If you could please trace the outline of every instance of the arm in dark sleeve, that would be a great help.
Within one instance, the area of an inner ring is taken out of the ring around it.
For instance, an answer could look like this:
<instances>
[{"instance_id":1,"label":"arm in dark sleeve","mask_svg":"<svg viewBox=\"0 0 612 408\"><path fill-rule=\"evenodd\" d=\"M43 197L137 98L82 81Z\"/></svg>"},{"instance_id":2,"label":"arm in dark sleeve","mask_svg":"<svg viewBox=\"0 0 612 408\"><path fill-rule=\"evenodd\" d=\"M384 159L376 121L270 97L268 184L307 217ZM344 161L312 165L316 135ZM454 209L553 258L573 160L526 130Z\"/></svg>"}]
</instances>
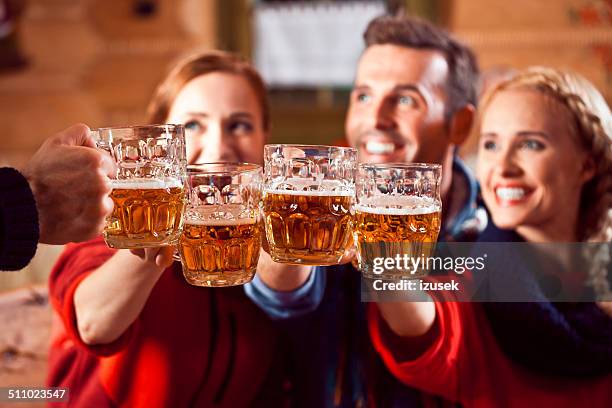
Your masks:
<instances>
[{"instance_id":1,"label":"arm in dark sleeve","mask_svg":"<svg viewBox=\"0 0 612 408\"><path fill-rule=\"evenodd\" d=\"M0 168L0 270L19 270L26 266L35 255L39 236L38 216L35 199L27 181L18 171L12 168Z\"/></svg>"}]
</instances>

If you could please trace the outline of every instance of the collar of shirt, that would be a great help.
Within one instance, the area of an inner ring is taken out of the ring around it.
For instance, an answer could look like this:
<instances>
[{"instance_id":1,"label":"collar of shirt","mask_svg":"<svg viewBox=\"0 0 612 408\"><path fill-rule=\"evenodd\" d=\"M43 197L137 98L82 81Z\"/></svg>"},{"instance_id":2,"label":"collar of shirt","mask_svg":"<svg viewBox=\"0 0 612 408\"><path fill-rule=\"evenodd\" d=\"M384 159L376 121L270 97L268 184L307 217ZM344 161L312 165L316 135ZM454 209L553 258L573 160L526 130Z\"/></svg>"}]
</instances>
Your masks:
<instances>
[{"instance_id":1,"label":"collar of shirt","mask_svg":"<svg viewBox=\"0 0 612 408\"><path fill-rule=\"evenodd\" d=\"M449 210L452 215L444 221L441 231L439 241L474 241L486 226L488 218L486 211L478 202L479 187L477 182L471 171L458 156L455 156L453 163L453 179L451 187L450 208Z\"/></svg>"}]
</instances>

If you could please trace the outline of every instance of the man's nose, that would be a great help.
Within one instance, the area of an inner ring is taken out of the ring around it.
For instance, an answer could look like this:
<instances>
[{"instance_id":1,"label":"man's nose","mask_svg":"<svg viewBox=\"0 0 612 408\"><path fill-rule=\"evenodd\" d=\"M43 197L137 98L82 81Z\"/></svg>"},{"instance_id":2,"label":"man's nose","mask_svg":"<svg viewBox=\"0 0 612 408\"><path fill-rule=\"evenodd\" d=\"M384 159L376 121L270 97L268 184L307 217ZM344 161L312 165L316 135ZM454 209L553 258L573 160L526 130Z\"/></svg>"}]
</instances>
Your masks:
<instances>
[{"instance_id":1,"label":"man's nose","mask_svg":"<svg viewBox=\"0 0 612 408\"><path fill-rule=\"evenodd\" d=\"M392 98L384 97L375 102L373 106L372 115L372 119L374 123L374 127L379 130L387 130L394 129L398 126L395 120L395 107Z\"/></svg>"}]
</instances>

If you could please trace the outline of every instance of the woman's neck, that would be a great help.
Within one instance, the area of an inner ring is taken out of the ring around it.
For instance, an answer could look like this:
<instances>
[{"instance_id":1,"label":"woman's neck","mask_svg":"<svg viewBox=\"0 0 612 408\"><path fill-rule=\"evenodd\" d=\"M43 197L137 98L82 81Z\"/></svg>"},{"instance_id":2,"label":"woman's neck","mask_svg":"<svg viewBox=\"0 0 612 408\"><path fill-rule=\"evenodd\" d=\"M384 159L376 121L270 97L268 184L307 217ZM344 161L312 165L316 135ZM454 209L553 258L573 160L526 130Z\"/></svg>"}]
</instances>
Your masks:
<instances>
[{"instance_id":1,"label":"woman's neck","mask_svg":"<svg viewBox=\"0 0 612 408\"><path fill-rule=\"evenodd\" d=\"M559 207L553 216L536 225L521 225L516 228L516 232L527 241L536 243L575 242L579 242L579 227L578 223L579 219L579 210L580 206L578 197L569 197L564 206Z\"/></svg>"},{"instance_id":2,"label":"woman's neck","mask_svg":"<svg viewBox=\"0 0 612 408\"><path fill-rule=\"evenodd\" d=\"M576 228L572 228L577 224L574 222L569 222L559 225L546 227L538 226L520 226L516 228L516 232L528 242L542 243L553 242L578 242L578 235L576 232Z\"/></svg>"}]
</instances>

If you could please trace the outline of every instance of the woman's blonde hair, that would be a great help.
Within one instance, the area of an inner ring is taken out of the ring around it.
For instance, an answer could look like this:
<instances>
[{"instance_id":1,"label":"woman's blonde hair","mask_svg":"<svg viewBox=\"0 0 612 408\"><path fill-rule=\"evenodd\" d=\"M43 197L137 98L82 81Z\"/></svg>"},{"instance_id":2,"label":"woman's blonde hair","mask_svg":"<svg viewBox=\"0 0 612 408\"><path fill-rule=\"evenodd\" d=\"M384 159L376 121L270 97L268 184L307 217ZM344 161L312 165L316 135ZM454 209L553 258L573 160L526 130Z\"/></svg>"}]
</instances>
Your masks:
<instances>
[{"instance_id":1,"label":"woman's blonde hair","mask_svg":"<svg viewBox=\"0 0 612 408\"><path fill-rule=\"evenodd\" d=\"M260 107L262 115L263 130L269 130L270 124L270 110L265 83L257 71L245 60L237 55L221 51L206 51L187 56L176 63L157 88L147 110L149 123L165 123L169 114L171 106L181 89L190 81L200 76L216 72L222 72L237 75L246 79L254 92Z\"/></svg>"},{"instance_id":2,"label":"woman's blonde hair","mask_svg":"<svg viewBox=\"0 0 612 408\"><path fill-rule=\"evenodd\" d=\"M475 129L479 130L483 115L495 95L502 91L514 89L536 90L554 98L568 108L573 117L573 123L567 123L574 128L577 143L591 156L595 169L595 175L583 187L580 201L578 237L580 241L603 242L612 242L612 115L610 109L602 95L588 80L577 74L544 67L531 67L494 86L484 94L480 104ZM600 245L592 248L592 254L588 254L591 261L590 281L599 297L610 299L611 292L607 279L607 266L610 256L607 245Z\"/></svg>"}]
</instances>

